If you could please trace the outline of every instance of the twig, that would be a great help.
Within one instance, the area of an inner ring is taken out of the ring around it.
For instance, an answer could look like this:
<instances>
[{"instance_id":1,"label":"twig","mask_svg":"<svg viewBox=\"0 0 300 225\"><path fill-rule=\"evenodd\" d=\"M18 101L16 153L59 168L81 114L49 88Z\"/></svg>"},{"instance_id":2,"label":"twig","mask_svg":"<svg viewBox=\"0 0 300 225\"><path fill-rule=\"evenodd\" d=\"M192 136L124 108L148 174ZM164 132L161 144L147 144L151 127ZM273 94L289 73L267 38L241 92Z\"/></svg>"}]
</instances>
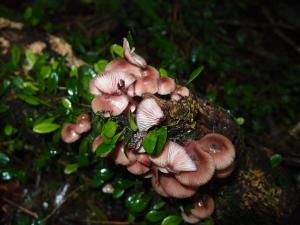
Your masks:
<instances>
[{"instance_id":1,"label":"twig","mask_svg":"<svg viewBox=\"0 0 300 225\"><path fill-rule=\"evenodd\" d=\"M38 217L38 214L16 203L4 197L1 197L2 200L11 205L19 209L23 212L27 214L35 219L39 218Z\"/></svg>"}]
</instances>

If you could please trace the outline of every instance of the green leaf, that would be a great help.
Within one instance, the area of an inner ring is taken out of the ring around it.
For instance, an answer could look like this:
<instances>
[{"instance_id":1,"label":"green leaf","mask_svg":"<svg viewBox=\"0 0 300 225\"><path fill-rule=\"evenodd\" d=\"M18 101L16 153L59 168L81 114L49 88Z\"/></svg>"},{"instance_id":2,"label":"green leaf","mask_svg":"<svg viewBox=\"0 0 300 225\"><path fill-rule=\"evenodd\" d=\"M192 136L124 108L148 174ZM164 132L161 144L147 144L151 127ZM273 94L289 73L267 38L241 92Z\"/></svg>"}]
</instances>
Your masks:
<instances>
[{"instance_id":1,"label":"green leaf","mask_svg":"<svg viewBox=\"0 0 300 225\"><path fill-rule=\"evenodd\" d=\"M111 44L110 50L112 57L122 57L122 58L124 57L123 48L123 47L117 44L113 44L112 46Z\"/></svg>"},{"instance_id":2,"label":"green leaf","mask_svg":"<svg viewBox=\"0 0 300 225\"><path fill-rule=\"evenodd\" d=\"M51 72L47 80L48 82L48 91L51 92L55 92L57 90L58 86L59 77L58 73L54 72Z\"/></svg>"},{"instance_id":3,"label":"green leaf","mask_svg":"<svg viewBox=\"0 0 300 225\"><path fill-rule=\"evenodd\" d=\"M143 145L144 148L147 153L150 154L154 153L155 147L157 142L157 138L158 139L156 130L151 130L153 131L148 132L144 138Z\"/></svg>"},{"instance_id":4,"label":"green leaf","mask_svg":"<svg viewBox=\"0 0 300 225\"><path fill-rule=\"evenodd\" d=\"M164 126L160 127L160 128L156 130L157 138L157 142L155 148L155 154L159 156L162 151L166 142L167 138L167 127Z\"/></svg>"},{"instance_id":5,"label":"green leaf","mask_svg":"<svg viewBox=\"0 0 300 225\"><path fill-rule=\"evenodd\" d=\"M27 88L33 92L35 92L39 91L39 88L32 82L24 82L23 84L25 88Z\"/></svg>"},{"instance_id":6,"label":"green leaf","mask_svg":"<svg viewBox=\"0 0 300 225\"><path fill-rule=\"evenodd\" d=\"M50 133L58 129L59 127L60 129L60 125L59 124L51 123L43 122L45 123L41 123L34 126L33 129L34 132L37 133L41 134Z\"/></svg>"},{"instance_id":7,"label":"green leaf","mask_svg":"<svg viewBox=\"0 0 300 225\"><path fill-rule=\"evenodd\" d=\"M40 73L38 75L39 79L42 80L47 79L51 73L51 71L52 71L50 66L43 65L40 70Z\"/></svg>"},{"instance_id":8,"label":"green leaf","mask_svg":"<svg viewBox=\"0 0 300 225\"><path fill-rule=\"evenodd\" d=\"M175 215L171 215L167 217L162 221L161 225L178 225L180 224L182 220L180 216Z\"/></svg>"},{"instance_id":9,"label":"green leaf","mask_svg":"<svg viewBox=\"0 0 300 225\"><path fill-rule=\"evenodd\" d=\"M10 162L10 158L4 153L1 151L0 152L0 165L4 165Z\"/></svg>"},{"instance_id":10,"label":"green leaf","mask_svg":"<svg viewBox=\"0 0 300 225\"><path fill-rule=\"evenodd\" d=\"M138 213L139 212L143 212L147 207L150 201L150 197L145 195L143 194L145 193L135 193L131 195L125 200L125 204L126 206L130 211Z\"/></svg>"},{"instance_id":11,"label":"green leaf","mask_svg":"<svg viewBox=\"0 0 300 225\"><path fill-rule=\"evenodd\" d=\"M104 142L99 146L97 147L96 152L97 156L100 156L110 152L114 149L117 142L120 137L123 133L123 131L120 132L113 137L109 143L104 143Z\"/></svg>"},{"instance_id":12,"label":"green leaf","mask_svg":"<svg viewBox=\"0 0 300 225\"><path fill-rule=\"evenodd\" d=\"M167 70L163 69L165 68L160 68L159 71L160 76L163 77L168 77L168 73Z\"/></svg>"},{"instance_id":13,"label":"green leaf","mask_svg":"<svg viewBox=\"0 0 300 225\"><path fill-rule=\"evenodd\" d=\"M114 172L110 169L106 168L102 168L99 172L99 177L105 181L111 180L113 178L114 174Z\"/></svg>"},{"instance_id":14,"label":"green leaf","mask_svg":"<svg viewBox=\"0 0 300 225\"><path fill-rule=\"evenodd\" d=\"M191 73L191 74L188 80L187 84L191 83L191 82L199 76L204 69L204 68L205 67L201 66L197 68Z\"/></svg>"},{"instance_id":15,"label":"green leaf","mask_svg":"<svg viewBox=\"0 0 300 225\"><path fill-rule=\"evenodd\" d=\"M4 113L4 112L8 111L9 107L9 106L1 102L0 103L0 113Z\"/></svg>"},{"instance_id":16,"label":"green leaf","mask_svg":"<svg viewBox=\"0 0 300 225\"><path fill-rule=\"evenodd\" d=\"M112 197L113 195L113 199L118 199L122 197L125 192L125 190L121 188L115 188Z\"/></svg>"},{"instance_id":17,"label":"green leaf","mask_svg":"<svg viewBox=\"0 0 300 225\"><path fill-rule=\"evenodd\" d=\"M72 102L66 97L65 97L61 99L62 104L66 109L70 109L71 111L72 107Z\"/></svg>"},{"instance_id":18,"label":"green leaf","mask_svg":"<svg viewBox=\"0 0 300 225\"><path fill-rule=\"evenodd\" d=\"M72 77L78 77L78 68L74 65L72 65L70 71L69 76Z\"/></svg>"},{"instance_id":19,"label":"green leaf","mask_svg":"<svg viewBox=\"0 0 300 225\"><path fill-rule=\"evenodd\" d=\"M72 163L74 164L70 164L65 167L64 172L66 174L70 174L77 171L78 167L79 167L77 163Z\"/></svg>"},{"instance_id":20,"label":"green leaf","mask_svg":"<svg viewBox=\"0 0 300 225\"><path fill-rule=\"evenodd\" d=\"M203 223L205 225L214 225L213 219L210 217L206 219L205 219Z\"/></svg>"},{"instance_id":21,"label":"green leaf","mask_svg":"<svg viewBox=\"0 0 300 225\"><path fill-rule=\"evenodd\" d=\"M241 126L242 125L245 123L245 119L243 117L240 117L236 118L236 120L237 124Z\"/></svg>"},{"instance_id":22,"label":"green leaf","mask_svg":"<svg viewBox=\"0 0 300 225\"><path fill-rule=\"evenodd\" d=\"M7 136L11 136L12 135L14 131L14 127L10 124L6 124L4 128L4 134Z\"/></svg>"},{"instance_id":23,"label":"green leaf","mask_svg":"<svg viewBox=\"0 0 300 225\"><path fill-rule=\"evenodd\" d=\"M105 68L108 63L108 62L109 61L102 59L100 60L96 63L94 65L94 69L97 74L103 71L104 71Z\"/></svg>"},{"instance_id":24,"label":"green leaf","mask_svg":"<svg viewBox=\"0 0 300 225\"><path fill-rule=\"evenodd\" d=\"M131 49L134 45L133 37L131 31L128 31L127 35L127 39L130 47Z\"/></svg>"},{"instance_id":25,"label":"green leaf","mask_svg":"<svg viewBox=\"0 0 300 225\"><path fill-rule=\"evenodd\" d=\"M162 201L159 202L153 206L153 209L157 210L163 208L166 204L166 202Z\"/></svg>"},{"instance_id":26,"label":"green leaf","mask_svg":"<svg viewBox=\"0 0 300 225\"><path fill-rule=\"evenodd\" d=\"M283 159L283 157L279 154L275 154L271 156L270 161L272 168L276 168L277 167L282 163Z\"/></svg>"},{"instance_id":27,"label":"green leaf","mask_svg":"<svg viewBox=\"0 0 300 225\"><path fill-rule=\"evenodd\" d=\"M156 223L160 221L165 217L167 216L167 212L163 210L152 210L148 212L145 217L149 222Z\"/></svg>"},{"instance_id":28,"label":"green leaf","mask_svg":"<svg viewBox=\"0 0 300 225\"><path fill-rule=\"evenodd\" d=\"M27 103L31 105L38 106L36 105L40 105L41 102L40 102L39 98L36 97L31 95L22 94L18 94L17 97Z\"/></svg>"},{"instance_id":29,"label":"green leaf","mask_svg":"<svg viewBox=\"0 0 300 225\"><path fill-rule=\"evenodd\" d=\"M27 49L25 52L25 56L27 64L30 66L31 69L33 67L37 60L37 56L31 51L33 50Z\"/></svg>"},{"instance_id":30,"label":"green leaf","mask_svg":"<svg viewBox=\"0 0 300 225\"><path fill-rule=\"evenodd\" d=\"M115 134L118 126L116 122L112 121L107 121L104 125L102 131L102 136L109 137L107 138L112 138Z\"/></svg>"},{"instance_id":31,"label":"green leaf","mask_svg":"<svg viewBox=\"0 0 300 225\"><path fill-rule=\"evenodd\" d=\"M19 64L21 57L21 50L18 46L14 45L13 45L11 49L11 61L14 66L17 66Z\"/></svg>"},{"instance_id":32,"label":"green leaf","mask_svg":"<svg viewBox=\"0 0 300 225\"><path fill-rule=\"evenodd\" d=\"M129 109L128 115L128 119L129 125L131 130L135 132L136 130L137 132L138 128L136 124L132 114L130 110Z\"/></svg>"}]
</instances>

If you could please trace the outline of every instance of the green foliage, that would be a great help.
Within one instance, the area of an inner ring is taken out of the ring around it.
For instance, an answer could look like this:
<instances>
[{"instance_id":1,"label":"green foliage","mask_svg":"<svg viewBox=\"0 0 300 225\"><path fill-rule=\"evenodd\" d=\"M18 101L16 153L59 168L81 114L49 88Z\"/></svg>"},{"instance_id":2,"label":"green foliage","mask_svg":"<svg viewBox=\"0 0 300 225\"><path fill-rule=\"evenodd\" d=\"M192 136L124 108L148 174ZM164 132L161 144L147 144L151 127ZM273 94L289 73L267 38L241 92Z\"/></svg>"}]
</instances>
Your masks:
<instances>
[{"instance_id":1,"label":"green foliage","mask_svg":"<svg viewBox=\"0 0 300 225\"><path fill-rule=\"evenodd\" d=\"M148 154L159 155L161 152L162 151L167 139L167 128L164 126L161 127L150 131L149 131L145 137L144 138L143 145L145 150Z\"/></svg>"},{"instance_id":2,"label":"green foliage","mask_svg":"<svg viewBox=\"0 0 300 225\"><path fill-rule=\"evenodd\" d=\"M203 72L204 68L205 67L201 66L197 68L191 73L187 82L187 84L189 84L194 80Z\"/></svg>"},{"instance_id":3,"label":"green foliage","mask_svg":"<svg viewBox=\"0 0 300 225\"><path fill-rule=\"evenodd\" d=\"M280 166L281 162L282 164L283 158L280 154L275 154L271 156L270 161L272 168L276 168L276 167Z\"/></svg>"}]
</instances>

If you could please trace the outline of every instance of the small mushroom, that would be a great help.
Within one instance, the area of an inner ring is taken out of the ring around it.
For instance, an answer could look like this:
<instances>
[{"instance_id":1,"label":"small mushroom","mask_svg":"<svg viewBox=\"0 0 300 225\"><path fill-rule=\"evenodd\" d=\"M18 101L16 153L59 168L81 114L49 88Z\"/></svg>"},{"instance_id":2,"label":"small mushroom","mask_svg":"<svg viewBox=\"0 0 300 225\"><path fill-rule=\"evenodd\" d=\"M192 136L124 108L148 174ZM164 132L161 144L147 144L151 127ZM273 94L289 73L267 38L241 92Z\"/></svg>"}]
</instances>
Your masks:
<instances>
[{"instance_id":1,"label":"small mushroom","mask_svg":"<svg viewBox=\"0 0 300 225\"><path fill-rule=\"evenodd\" d=\"M127 108L129 101L126 95L116 95L118 96L113 95L109 95L103 94L105 95L99 95L95 97L92 101L91 106L94 113L100 112L103 113L103 117L117 116L121 114Z\"/></svg>"},{"instance_id":2,"label":"small mushroom","mask_svg":"<svg viewBox=\"0 0 300 225\"><path fill-rule=\"evenodd\" d=\"M167 95L171 93L175 90L176 85L174 79L173 79L169 77L161 77L160 79L159 77L158 84L158 94L163 95Z\"/></svg>"},{"instance_id":3,"label":"small mushroom","mask_svg":"<svg viewBox=\"0 0 300 225\"><path fill-rule=\"evenodd\" d=\"M142 69L137 66L130 63L126 60L122 58L118 58L111 61L111 62L106 65L105 71L123 71L127 73L128 74L132 75L136 77L141 77L142 75Z\"/></svg>"},{"instance_id":4,"label":"small mushroom","mask_svg":"<svg viewBox=\"0 0 300 225\"><path fill-rule=\"evenodd\" d=\"M160 107L157 102L154 98L147 98L143 100L142 100L138 106L137 109L136 116L136 120L139 131L146 131L152 127L159 124L159 123L164 116L162 109Z\"/></svg>"},{"instance_id":5,"label":"small mushroom","mask_svg":"<svg viewBox=\"0 0 300 225\"><path fill-rule=\"evenodd\" d=\"M105 71L102 73L93 78L90 82L90 92L93 94L98 95L102 93L109 94L116 94L116 93L120 94L121 92L121 88L127 89L136 79L135 77L123 71L114 70L112 71Z\"/></svg>"},{"instance_id":6,"label":"small mushroom","mask_svg":"<svg viewBox=\"0 0 300 225\"><path fill-rule=\"evenodd\" d=\"M216 170L220 170L224 169L229 166L234 162L235 156L235 148L231 141L226 137L220 134L215 133L211 133L206 135L196 142L199 149L207 152L212 156L215 163Z\"/></svg>"},{"instance_id":7,"label":"small mushroom","mask_svg":"<svg viewBox=\"0 0 300 225\"><path fill-rule=\"evenodd\" d=\"M125 151L124 147L123 142L119 142L117 146L113 152L112 156L115 161L116 164L119 164L125 166L131 165L135 163L136 161L136 155L130 150L125 153Z\"/></svg>"},{"instance_id":8,"label":"small mushroom","mask_svg":"<svg viewBox=\"0 0 300 225\"><path fill-rule=\"evenodd\" d=\"M87 113L81 113L77 118L76 120L75 131L79 134L87 132L91 129L90 117L89 116Z\"/></svg>"},{"instance_id":9,"label":"small mushroom","mask_svg":"<svg viewBox=\"0 0 300 225\"><path fill-rule=\"evenodd\" d=\"M158 176L152 176L151 181L153 189L160 195L164 197L169 197L169 196L165 191L159 182L158 178L156 177Z\"/></svg>"},{"instance_id":10,"label":"small mushroom","mask_svg":"<svg viewBox=\"0 0 300 225\"><path fill-rule=\"evenodd\" d=\"M235 167L235 165L233 162L231 165L221 170L216 170L215 173L216 177L221 178L225 178L229 176L233 171Z\"/></svg>"},{"instance_id":11,"label":"small mushroom","mask_svg":"<svg viewBox=\"0 0 300 225\"><path fill-rule=\"evenodd\" d=\"M180 86L178 85L171 95L171 100L175 101L179 101L182 97L186 97L189 96L189 89L183 86Z\"/></svg>"},{"instance_id":12,"label":"small mushroom","mask_svg":"<svg viewBox=\"0 0 300 225\"><path fill-rule=\"evenodd\" d=\"M170 175L161 175L159 179L159 182L166 193L171 197L177 198L181 199L190 197L194 195L197 192L197 188L193 187L185 186L178 182L177 179Z\"/></svg>"},{"instance_id":13,"label":"small mushroom","mask_svg":"<svg viewBox=\"0 0 300 225\"><path fill-rule=\"evenodd\" d=\"M142 68L145 68L147 65L146 61L140 56L133 51L136 49L130 49L129 43L125 37L123 40L123 45L124 55L127 60L131 63Z\"/></svg>"},{"instance_id":14,"label":"small mushroom","mask_svg":"<svg viewBox=\"0 0 300 225\"><path fill-rule=\"evenodd\" d=\"M184 221L191 224L195 224L199 222L200 220L200 219L191 214L187 215L184 211L182 207L180 207L181 212L181 216Z\"/></svg>"},{"instance_id":15,"label":"small mushroom","mask_svg":"<svg viewBox=\"0 0 300 225\"><path fill-rule=\"evenodd\" d=\"M147 67L144 71L143 70L142 76L136 80L135 87L135 95L137 96L141 96L145 94L154 94L158 92L158 87L159 73L154 67L148 66Z\"/></svg>"},{"instance_id":16,"label":"small mushroom","mask_svg":"<svg viewBox=\"0 0 300 225\"><path fill-rule=\"evenodd\" d=\"M150 160L156 165L161 168L165 168L166 170L170 172L177 173L183 171L196 171L196 166L183 147L176 143L168 140L161 154L157 157L150 157Z\"/></svg>"},{"instance_id":17,"label":"small mushroom","mask_svg":"<svg viewBox=\"0 0 300 225\"><path fill-rule=\"evenodd\" d=\"M211 216L214 211L215 207L213 198L209 196L206 196L205 199L200 200L195 202L194 204L194 208L191 209L191 214L200 219L204 219L210 216Z\"/></svg>"},{"instance_id":18,"label":"small mushroom","mask_svg":"<svg viewBox=\"0 0 300 225\"><path fill-rule=\"evenodd\" d=\"M197 168L196 171L190 172L181 172L175 175L176 179L181 183L185 185L192 186L199 186L204 184L208 182L213 177L215 169L215 165L212 157L206 152L197 150L196 142L194 141L190 141L185 148L186 152L195 164Z\"/></svg>"},{"instance_id":19,"label":"small mushroom","mask_svg":"<svg viewBox=\"0 0 300 225\"><path fill-rule=\"evenodd\" d=\"M141 175L147 173L150 169L150 168L141 163L137 161L131 165L129 165L127 166L127 170L133 174L137 175Z\"/></svg>"},{"instance_id":20,"label":"small mushroom","mask_svg":"<svg viewBox=\"0 0 300 225\"><path fill-rule=\"evenodd\" d=\"M61 131L61 137L63 141L67 143L71 143L76 141L80 138L80 134L78 134L75 130L76 125L74 124L65 124Z\"/></svg>"}]
</instances>

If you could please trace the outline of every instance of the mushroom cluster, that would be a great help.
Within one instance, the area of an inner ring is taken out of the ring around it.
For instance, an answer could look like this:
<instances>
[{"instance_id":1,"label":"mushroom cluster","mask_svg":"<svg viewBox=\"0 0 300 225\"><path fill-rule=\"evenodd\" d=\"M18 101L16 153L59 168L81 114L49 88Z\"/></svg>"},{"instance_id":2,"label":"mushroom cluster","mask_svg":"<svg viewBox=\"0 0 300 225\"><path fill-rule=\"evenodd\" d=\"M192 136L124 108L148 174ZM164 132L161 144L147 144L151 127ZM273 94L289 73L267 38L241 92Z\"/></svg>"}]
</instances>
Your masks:
<instances>
[{"instance_id":1,"label":"mushroom cluster","mask_svg":"<svg viewBox=\"0 0 300 225\"><path fill-rule=\"evenodd\" d=\"M158 155L149 155L141 144L125 149L125 141L121 138L116 145L115 149L107 155L113 158L116 164L126 166L128 171L136 175L140 175L146 178L151 178L151 182L154 190L162 196L182 199L194 196L200 186L207 184L213 177L224 178L230 175L234 168L235 148L231 141L226 137L217 133L209 133L197 140L188 140L181 143L177 143L170 139L166 141L160 154ZM147 64L145 60L131 49L127 40L124 38L123 44L124 58L118 58L113 60L106 66L105 71L93 78L90 82L90 92L95 95L91 103L91 107L94 113L99 114L105 118L120 116L131 112L138 128L138 130L135 135L143 138L148 131L153 128L163 124L166 115L159 99L161 98L180 103L182 99L190 95L188 88L177 85L173 79L169 77L161 77L158 71L153 67ZM182 210L182 216L185 221L191 223L195 223L211 215L214 210L214 201L212 197L206 196L204 199L196 200L194 206L189 215ZM63 130L62 136L64 141L71 142L75 140L79 134L74 126L70 124L66 126ZM96 151L97 147L102 144L103 139L100 134L94 140L91 150ZM67 131L72 134L70 138L66 138L63 133Z\"/></svg>"}]
</instances>

